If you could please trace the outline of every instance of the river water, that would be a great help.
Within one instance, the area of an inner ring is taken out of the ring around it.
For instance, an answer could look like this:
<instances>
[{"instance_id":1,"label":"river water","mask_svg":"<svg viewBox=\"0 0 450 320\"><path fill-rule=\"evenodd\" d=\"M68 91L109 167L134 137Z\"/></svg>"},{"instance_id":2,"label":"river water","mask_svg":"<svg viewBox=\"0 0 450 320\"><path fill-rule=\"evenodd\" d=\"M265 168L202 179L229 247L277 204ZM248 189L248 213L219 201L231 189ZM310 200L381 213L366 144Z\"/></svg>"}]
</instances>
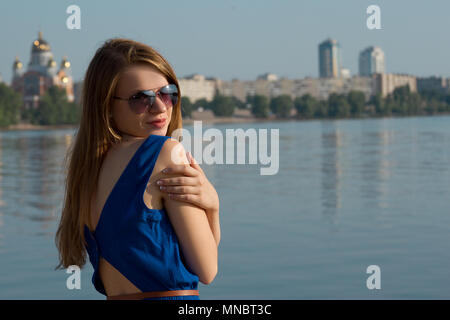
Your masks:
<instances>
[{"instance_id":1,"label":"river water","mask_svg":"<svg viewBox=\"0 0 450 320\"><path fill-rule=\"evenodd\" d=\"M275 175L260 175L261 164L202 164L203 169L219 194L221 206L221 242L219 248L219 272L211 285L199 284L200 299L450 299L450 169L450 116L352 120L326 120L256 123L220 124L213 125L225 134L225 129L269 129L279 129L279 170ZM65 286L68 275L65 270L53 271L58 261L54 237L62 205L64 181L62 165L67 148L73 140L75 130L9 131L0 132L0 299L104 299L91 284L92 268L89 263L81 270L81 289L70 290ZM367 289L368 266L378 265L380 289ZM203 131L213 126L204 124Z\"/></svg>"}]
</instances>

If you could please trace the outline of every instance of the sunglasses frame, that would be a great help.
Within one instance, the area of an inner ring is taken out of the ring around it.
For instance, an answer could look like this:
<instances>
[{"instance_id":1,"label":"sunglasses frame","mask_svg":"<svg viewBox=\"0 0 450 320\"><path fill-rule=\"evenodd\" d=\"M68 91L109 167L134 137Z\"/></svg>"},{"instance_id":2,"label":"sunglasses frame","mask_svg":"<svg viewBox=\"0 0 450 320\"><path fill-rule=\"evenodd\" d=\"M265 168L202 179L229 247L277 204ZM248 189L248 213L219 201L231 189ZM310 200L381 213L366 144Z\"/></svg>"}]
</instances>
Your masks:
<instances>
[{"instance_id":1,"label":"sunglasses frame","mask_svg":"<svg viewBox=\"0 0 450 320\"><path fill-rule=\"evenodd\" d=\"M138 92L133 94L128 98L124 98L116 96L111 97L118 100L128 101L129 106L131 110L137 114L141 114L146 112L151 109L154 105L158 96L161 101L168 107L166 103L162 100L160 91L165 88L170 87L172 90L175 89L174 93L177 93L177 101L175 104L177 103L179 98L178 93L178 89L175 84L168 84L159 88L155 91L154 89L146 90L142 90ZM134 97L139 94L143 94L148 97L153 99L150 104L147 104L145 110L142 112L137 113L132 106L132 102L134 98ZM173 103L170 107L174 107Z\"/></svg>"}]
</instances>

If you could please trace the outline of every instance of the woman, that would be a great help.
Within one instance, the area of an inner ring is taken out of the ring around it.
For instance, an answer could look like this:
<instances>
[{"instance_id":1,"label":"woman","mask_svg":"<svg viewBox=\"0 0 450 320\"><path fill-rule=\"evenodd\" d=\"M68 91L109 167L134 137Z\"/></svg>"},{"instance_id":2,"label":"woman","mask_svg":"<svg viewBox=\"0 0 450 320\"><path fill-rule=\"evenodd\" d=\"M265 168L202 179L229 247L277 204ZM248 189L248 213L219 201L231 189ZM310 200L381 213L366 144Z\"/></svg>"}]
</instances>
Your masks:
<instances>
[{"instance_id":1,"label":"woman","mask_svg":"<svg viewBox=\"0 0 450 320\"><path fill-rule=\"evenodd\" d=\"M188 160L182 145L169 136L182 125L180 92L177 79L169 63L154 49L144 44L126 39L111 39L98 49L87 70L83 85L83 111L75 142L71 151L66 183L65 201L60 223L55 237L60 262L57 268L66 268L71 265L83 266L86 261L86 250L94 268L93 283L96 289L110 299L198 299L198 281L209 285L217 273L218 247L220 241L219 200L216 192L192 157ZM162 170L166 168L172 169L167 173Z\"/></svg>"}]
</instances>

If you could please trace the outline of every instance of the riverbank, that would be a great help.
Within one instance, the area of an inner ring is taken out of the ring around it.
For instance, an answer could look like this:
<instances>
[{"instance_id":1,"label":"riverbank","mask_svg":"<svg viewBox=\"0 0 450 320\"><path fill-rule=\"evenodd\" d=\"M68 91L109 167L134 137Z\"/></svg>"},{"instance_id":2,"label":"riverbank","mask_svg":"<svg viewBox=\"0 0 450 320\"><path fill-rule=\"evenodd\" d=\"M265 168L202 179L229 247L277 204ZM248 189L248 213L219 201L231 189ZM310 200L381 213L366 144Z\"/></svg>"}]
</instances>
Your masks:
<instances>
[{"instance_id":1,"label":"riverbank","mask_svg":"<svg viewBox=\"0 0 450 320\"><path fill-rule=\"evenodd\" d=\"M12 125L5 127L0 128L0 131L6 131L25 130L40 130L61 129L74 129L78 127L78 125L37 125L22 123L23 124L18 124Z\"/></svg>"},{"instance_id":2,"label":"riverbank","mask_svg":"<svg viewBox=\"0 0 450 320\"><path fill-rule=\"evenodd\" d=\"M193 125L195 121L201 121L205 124L213 124L218 123L222 124L231 123L237 123L260 122L285 121L300 120L298 119L277 119L275 118L261 119L253 117L216 117L209 119L183 119L183 126L188 125ZM0 128L0 131L27 130L40 130L63 129L76 129L79 125L36 125L23 123L21 124L11 125L6 127Z\"/></svg>"}]
</instances>

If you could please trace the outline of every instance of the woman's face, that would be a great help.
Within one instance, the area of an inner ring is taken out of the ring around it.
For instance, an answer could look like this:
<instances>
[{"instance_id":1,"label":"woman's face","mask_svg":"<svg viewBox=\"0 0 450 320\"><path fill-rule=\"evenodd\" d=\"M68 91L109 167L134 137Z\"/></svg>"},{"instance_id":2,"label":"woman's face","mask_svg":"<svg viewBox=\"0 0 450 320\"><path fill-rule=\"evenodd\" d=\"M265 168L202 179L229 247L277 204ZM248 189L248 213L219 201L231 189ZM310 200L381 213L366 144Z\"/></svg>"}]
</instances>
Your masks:
<instances>
[{"instance_id":1,"label":"woman's face","mask_svg":"<svg viewBox=\"0 0 450 320\"><path fill-rule=\"evenodd\" d=\"M173 107L164 105L158 95L152 107L148 108L146 112L139 114L134 113L130 108L128 101L116 99L112 99L112 117L117 128L120 132L131 136L146 137L151 134L165 136L170 122ZM125 70L120 78L114 95L118 97L127 99L131 96L142 90L151 90L155 91L160 88L168 84L167 79L154 68L148 65L132 65ZM165 123L160 127L150 123L151 122L160 119L166 119Z\"/></svg>"}]
</instances>

